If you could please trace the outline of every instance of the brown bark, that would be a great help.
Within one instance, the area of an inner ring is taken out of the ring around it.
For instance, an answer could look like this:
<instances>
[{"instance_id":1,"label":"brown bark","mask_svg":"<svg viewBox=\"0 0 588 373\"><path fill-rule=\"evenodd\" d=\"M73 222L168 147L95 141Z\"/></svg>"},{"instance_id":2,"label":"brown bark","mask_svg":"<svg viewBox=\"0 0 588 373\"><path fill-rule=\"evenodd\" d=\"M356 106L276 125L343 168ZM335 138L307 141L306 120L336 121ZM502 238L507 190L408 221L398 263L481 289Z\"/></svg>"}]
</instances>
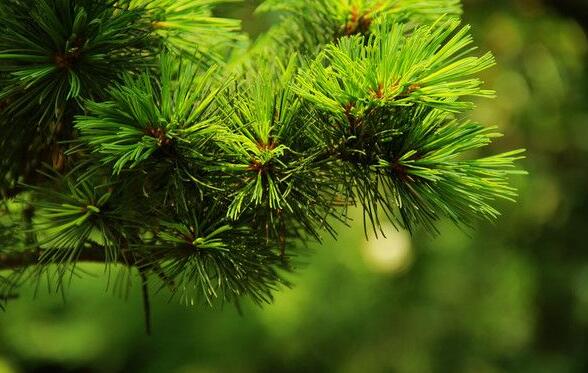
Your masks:
<instances>
[{"instance_id":1,"label":"brown bark","mask_svg":"<svg viewBox=\"0 0 588 373\"><path fill-rule=\"evenodd\" d=\"M0 253L0 271L5 270L11 270L24 268L40 264L40 260L46 250L40 249L32 249L20 252ZM96 263L106 263L107 261L105 250L102 246L94 244L90 247L82 250L77 258L77 262ZM120 255L117 262L128 266L133 266L137 264L133 258L124 258Z\"/></svg>"}]
</instances>

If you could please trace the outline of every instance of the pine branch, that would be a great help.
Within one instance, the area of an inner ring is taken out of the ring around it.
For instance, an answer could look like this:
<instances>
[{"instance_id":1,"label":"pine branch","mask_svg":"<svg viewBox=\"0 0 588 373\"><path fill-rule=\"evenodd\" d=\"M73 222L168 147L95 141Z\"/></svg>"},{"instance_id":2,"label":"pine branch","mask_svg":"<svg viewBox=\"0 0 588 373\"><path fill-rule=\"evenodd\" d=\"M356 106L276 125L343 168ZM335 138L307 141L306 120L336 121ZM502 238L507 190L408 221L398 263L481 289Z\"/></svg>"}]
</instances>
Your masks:
<instances>
[{"instance_id":1,"label":"pine branch","mask_svg":"<svg viewBox=\"0 0 588 373\"><path fill-rule=\"evenodd\" d=\"M369 36L375 27L384 22L393 22L405 24L410 28L419 25L431 23L444 15L457 16L461 14L461 5L459 0L390 0L386 1L372 0L267 0L259 6L257 13L277 13L282 17L281 22L274 26L263 36L254 43L248 58L259 59L267 59L267 55L276 56L283 62L287 62L293 50L303 55L313 56L325 45L338 41L342 36L359 35ZM271 59L266 61L272 63Z\"/></svg>"},{"instance_id":2,"label":"pine branch","mask_svg":"<svg viewBox=\"0 0 588 373\"><path fill-rule=\"evenodd\" d=\"M147 275L155 275L173 296L188 304L238 303L243 295L260 304L272 302L274 291L289 283L283 279L298 248L327 234L337 236L334 222L350 222L348 207L358 205L363 209L364 229L380 230L385 220L416 235L420 228L437 235L441 218L468 227L479 219L495 220L499 215L496 200L515 200L516 192L508 178L523 173L515 168L522 150L488 156L488 146L501 134L494 128L466 120L472 96L493 98L493 92L484 88L479 74L496 63L491 53L477 54L468 26L460 27L458 0L268 0L259 10L280 13L283 20L247 49L237 21L213 17L212 8L222 0L9 0L0 3L0 132L0 192L4 206L0 212L0 270L12 270L0 283L8 296L25 272L38 279L48 267L56 268L58 287L80 262L126 265L140 270L148 319Z\"/></svg>"},{"instance_id":3,"label":"pine branch","mask_svg":"<svg viewBox=\"0 0 588 373\"><path fill-rule=\"evenodd\" d=\"M130 8L145 11L150 19L152 30L164 40L167 49L199 62L208 67L212 62L219 64L224 64L224 57L236 44L244 42L246 38L241 32L241 20L214 17L212 13L213 8L224 3L238 2L242 0L131 0Z\"/></svg>"},{"instance_id":4,"label":"pine branch","mask_svg":"<svg viewBox=\"0 0 588 373\"><path fill-rule=\"evenodd\" d=\"M58 260L53 263L44 261L47 256L47 249L36 248L23 251L4 253L0 253L0 271L7 270L14 270L34 267L43 264L59 264ZM110 259L106 255L104 247L93 242L90 246L80 251L77 260L79 262L106 264L110 263ZM134 258L124 258L121 256L116 262L128 266L135 266L139 264Z\"/></svg>"}]
</instances>

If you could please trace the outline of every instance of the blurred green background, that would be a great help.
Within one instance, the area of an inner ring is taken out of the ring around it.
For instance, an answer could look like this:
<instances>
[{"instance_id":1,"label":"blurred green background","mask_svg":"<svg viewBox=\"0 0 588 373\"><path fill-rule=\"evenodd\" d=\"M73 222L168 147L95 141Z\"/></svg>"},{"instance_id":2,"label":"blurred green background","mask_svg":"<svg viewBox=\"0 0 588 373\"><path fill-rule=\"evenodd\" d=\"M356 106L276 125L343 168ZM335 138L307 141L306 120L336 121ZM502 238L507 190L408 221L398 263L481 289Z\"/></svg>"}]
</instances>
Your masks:
<instances>
[{"instance_id":1,"label":"blurred green background","mask_svg":"<svg viewBox=\"0 0 588 373\"><path fill-rule=\"evenodd\" d=\"M244 303L241 316L232 306L220 311L182 307L160 294L153 302L154 336L145 336L138 282L135 278L128 297L113 296L100 269L88 268L89 274L74 282L65 301L40 289L35 299L33 288L27 289L0 314L0 373L33 371L110 372L331 372L540 372L588 372L588 251L584 235L588 226L588 0L470 0L465 2L465 20L471 24L481 49L495 51L499 65L484 76L489 86L499 92L497 100L481 101L472 116L484 123L499 126L507 135L493 145L493 151L528 148L528 159L522 163L531 175L514 181L520 188L520 203L501 205L504 215L497 224L481 224L475 231L463 233L446 223L440 237L434 239L421 234L413 238L391 231L386 240L364 240L361 223L341 230L340 239L313 248L313 254L305 259L308 264L293 277L296 288L279 292L275 304L261 309ZM251 17L256 1L248 1L221 11L243 19L245 29L253 35L266 27L272 20Z\"/></svg>"}]
</instances>

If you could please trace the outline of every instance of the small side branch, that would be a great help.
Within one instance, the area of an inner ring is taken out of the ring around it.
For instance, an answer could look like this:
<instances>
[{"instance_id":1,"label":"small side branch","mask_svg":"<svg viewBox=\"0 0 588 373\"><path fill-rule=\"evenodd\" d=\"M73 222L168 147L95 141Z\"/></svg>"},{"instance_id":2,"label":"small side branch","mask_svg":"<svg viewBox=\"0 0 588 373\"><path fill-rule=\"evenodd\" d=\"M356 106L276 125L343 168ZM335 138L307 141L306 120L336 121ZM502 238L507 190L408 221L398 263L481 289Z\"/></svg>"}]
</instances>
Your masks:
<instances>
[{"instance_id":1,"label":"small side branch","mask_svg":"<svg viewBox=\"0 0 588 373\"><path fill-rule=\"evenodd\" d=\"M149 295L148 280L145 269L139 268L139 271L142 283L142 296L144 313L146 334L150 336L152 334L151 319L151 311Z\"/></svg>"},{"instance_id":2,"label":"small side branch","mask_svg":"<svg viewBox=\"0 0 588 373\"><path fill-rule=\"evenodd\" d=\"M32 249L24 251L5 253L0 253L0 271L5 270L16 270L41 264L41 259L46 250L47 249ZM76 261L78 262L97 263L107 263L112 259L107 259L105 250L102 246L95 244L82 250L79 255ZM129 266L134 266L136 263L125 258L120 257L117 262ZM50 264L52 263L43 262L43 264ZM46 258L50 258L52 256L46 256Z\"/></svg>"}]
</instances>

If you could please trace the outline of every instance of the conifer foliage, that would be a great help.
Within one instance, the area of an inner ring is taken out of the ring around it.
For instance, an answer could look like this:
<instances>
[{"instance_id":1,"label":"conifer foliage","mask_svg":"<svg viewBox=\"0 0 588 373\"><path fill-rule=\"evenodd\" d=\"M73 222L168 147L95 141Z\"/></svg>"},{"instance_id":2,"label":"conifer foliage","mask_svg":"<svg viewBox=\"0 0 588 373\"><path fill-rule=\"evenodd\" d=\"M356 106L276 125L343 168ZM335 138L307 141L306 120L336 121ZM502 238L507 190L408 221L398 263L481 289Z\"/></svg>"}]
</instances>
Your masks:
<instances>
[{"instance_id":1,"label":"conifer foliage","mask_svg":"<svg viewBox=\"0 0 588 373\"><path fill-rule=\"evenodd\" d=\"M258 10L278 14L281 20L257 40L248 41L236 20L216 18L211 11L221 0L4 0L0 5L0 297L6 300L17 294L19 284L46 278L60 291L80 272L79 263L94 262L132 273L139 272L146 301L149 280L187 304L234 302L245 296L258 303L271 302L273 292L288 282L283 278L303 244L336 234L334 222L350 223L349 206L363 208L365 229L377 232L385 220L416 235L425 232L438 233L438 221L447 218L466 228L479 219L497 219L496 200L516 198L508 176L522 173L513 166L522 151L491 155L486 148L499 134L496 129L467 119L472 97L492 97L494 93L484 88L479 74L494 65L492 54L477 52L467 26L461 26L459 0L266 0Z\"/></svg>"}]
</instances>

